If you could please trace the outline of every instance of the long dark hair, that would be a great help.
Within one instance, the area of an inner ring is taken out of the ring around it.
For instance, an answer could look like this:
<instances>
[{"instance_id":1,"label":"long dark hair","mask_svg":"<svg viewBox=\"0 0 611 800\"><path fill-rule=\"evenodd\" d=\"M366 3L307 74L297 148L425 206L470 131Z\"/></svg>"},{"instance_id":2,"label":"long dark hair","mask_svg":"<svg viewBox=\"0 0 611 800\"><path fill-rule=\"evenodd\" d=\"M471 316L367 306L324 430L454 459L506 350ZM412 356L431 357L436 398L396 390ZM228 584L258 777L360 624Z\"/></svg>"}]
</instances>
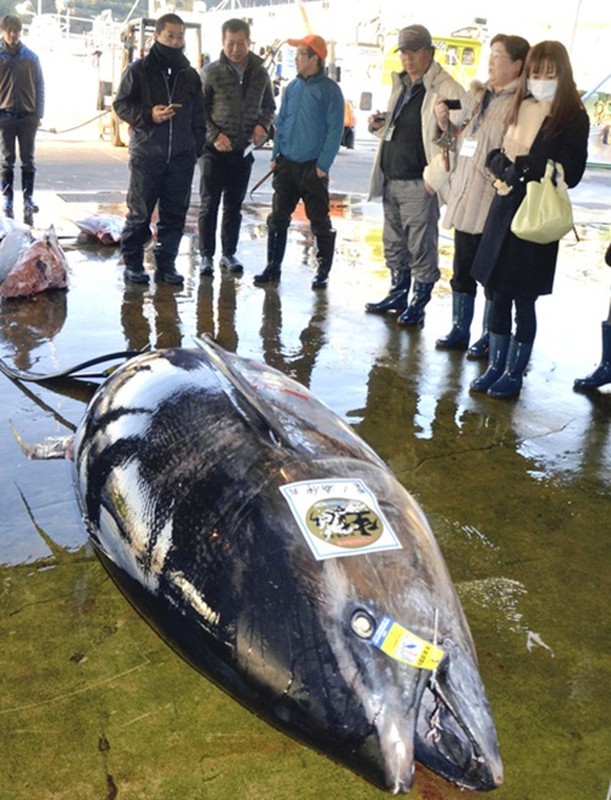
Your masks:
<instances>
[{"instance_id":1,"label":"long dark hair","mask_svg":"<svg viewBox=\"0 0 611 800\"><path fill-rule=\"evenodd\" d=\"M516 124L518 117L518 112L522 101L530 95L527 88L527 80L531 71L540 71L547 61L556 68L558 84L550 115L546 121L544 129L544 137L551 140L575 115L583 106L574 80L572 68L567 50L561 42L546 40L533 46L528 53L520 84L516 92L509 119L509 124Z\"/></svg>"}]
</instances>

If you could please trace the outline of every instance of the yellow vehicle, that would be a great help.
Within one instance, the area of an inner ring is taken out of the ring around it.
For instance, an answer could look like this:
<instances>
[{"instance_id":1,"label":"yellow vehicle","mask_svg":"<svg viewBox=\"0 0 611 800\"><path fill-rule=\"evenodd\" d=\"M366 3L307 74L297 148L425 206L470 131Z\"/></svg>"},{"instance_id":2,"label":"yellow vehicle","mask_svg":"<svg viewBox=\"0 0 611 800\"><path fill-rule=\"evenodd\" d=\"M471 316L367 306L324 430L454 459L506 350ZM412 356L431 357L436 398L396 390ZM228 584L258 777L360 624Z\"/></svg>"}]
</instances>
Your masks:
<instances>
[{"instance_id":1,"label":"yellow vehicle","mask_svg":"<svg viewBox=\"0 0 611 800\"><path fill-rule=\"evenodd\" d=\"M468 88L472 80L476 78L478 72L482 46L482 42L478 39L466 36L451 35L447 37L439 37L433 36L433 43L435 47L435 60L466 88Z\"/></svg>"}]
</instances>

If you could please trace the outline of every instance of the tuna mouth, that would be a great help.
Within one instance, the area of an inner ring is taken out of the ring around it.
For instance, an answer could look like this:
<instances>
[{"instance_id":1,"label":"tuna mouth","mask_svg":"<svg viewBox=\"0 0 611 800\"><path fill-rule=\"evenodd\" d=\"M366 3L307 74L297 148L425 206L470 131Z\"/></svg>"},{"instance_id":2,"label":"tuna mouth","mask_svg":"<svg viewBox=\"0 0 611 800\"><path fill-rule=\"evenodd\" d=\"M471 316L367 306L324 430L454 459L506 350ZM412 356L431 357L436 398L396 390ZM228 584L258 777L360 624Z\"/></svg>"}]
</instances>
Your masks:
<instances>
[{"instance_id":1,"label":"tuna mouth","mask_svg":"<svg viewBox=\"0 0 611 800\"><path fill-rule=\"evenodd\" d=\"M484 718L484 722L479 727L483 735L478 739L460 713L453 705L444 689L429 679L422 699L415 740L415 758L430 769L462 787L482 791L490 791L503 783L503 769L498 751L496 733L490 717L489 725L487 713Z\"/></svg>"},{"instance_id":2,"label":"tuna mouth","mask_svg":"<svg viewBox=\"0 0 611 800\"><path fill-rule=\"evenodd\" d=\"M419 761L434 772L462 787L477 790L492 790L501 784L503 775L498 749L496 732L478 671L470 655L448 638L435 669L414 669L406 685L406 672L396 685L402 685L403 690L386 696L385 706L378 706L372 722L377 734L384 775L384 787L396 794L408 792L412 784L415 760ZM351 632L360 640L380 646L378 632L382 629L376 613L362 607L354 610L350 619ZM396 662L404 660L386 649L392 663L401 671L407 668Z\"/></svg>"}]
</instances>

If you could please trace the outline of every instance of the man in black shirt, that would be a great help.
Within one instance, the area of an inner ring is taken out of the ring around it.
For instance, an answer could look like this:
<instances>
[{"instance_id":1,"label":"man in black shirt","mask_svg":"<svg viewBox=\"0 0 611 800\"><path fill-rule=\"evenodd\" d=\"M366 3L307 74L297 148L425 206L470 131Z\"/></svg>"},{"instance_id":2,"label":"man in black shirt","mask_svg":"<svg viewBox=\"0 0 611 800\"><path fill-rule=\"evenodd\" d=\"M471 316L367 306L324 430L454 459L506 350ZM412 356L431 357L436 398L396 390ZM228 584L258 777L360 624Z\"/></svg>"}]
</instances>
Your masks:
<instances>
[{"instance_id":1,"label":"man in black shirt","mask_svg":"<svg viewBox=\"0 0 611 800\"><path fill-rule=\"evenodd\" d=\"M375 313L398 312L397 323L409 327L422 326L424 322L424 308L430 299L433 286L439 276L438 261L438 231L439 205L437 195L423 180L423 170L440 149L434 142L437 126L433 109L438 99L461 98L465 89L433 60L434 48L429 31L421 25L412 25L400 30L398 45L403 68L402 73L393 73L393 86L387 114L371 116L369 123L370 131L377 132L381 139L372 174L370 197L382 196L384 216L383 242L386 264L391 272L391 291L381 302L366 304L367 311ZM411 302L407 298L413 280Z\"/></svg>"}]
</instances>

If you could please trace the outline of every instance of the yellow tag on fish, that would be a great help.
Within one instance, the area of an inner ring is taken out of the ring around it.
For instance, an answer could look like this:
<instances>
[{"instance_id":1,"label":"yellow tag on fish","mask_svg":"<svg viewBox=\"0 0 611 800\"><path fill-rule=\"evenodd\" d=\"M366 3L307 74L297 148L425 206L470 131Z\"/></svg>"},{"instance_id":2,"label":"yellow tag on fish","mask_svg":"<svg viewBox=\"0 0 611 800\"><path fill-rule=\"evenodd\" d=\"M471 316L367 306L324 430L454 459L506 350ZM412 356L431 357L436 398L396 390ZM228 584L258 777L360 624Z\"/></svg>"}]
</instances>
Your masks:
<instances>
[{"instance_id":1,"label":"yellow tag on fish","mask_svg":"<svg viewBox=\"0 0 611 800\"><path fill-rule=\"evenodd\" d=\"M372 638L372 643L392 658L417 668L432 670L436 669L444 657L444 651L435 645L424 640L395 622L385 615L376 630Z\"/></svg>"}]
</instances>

